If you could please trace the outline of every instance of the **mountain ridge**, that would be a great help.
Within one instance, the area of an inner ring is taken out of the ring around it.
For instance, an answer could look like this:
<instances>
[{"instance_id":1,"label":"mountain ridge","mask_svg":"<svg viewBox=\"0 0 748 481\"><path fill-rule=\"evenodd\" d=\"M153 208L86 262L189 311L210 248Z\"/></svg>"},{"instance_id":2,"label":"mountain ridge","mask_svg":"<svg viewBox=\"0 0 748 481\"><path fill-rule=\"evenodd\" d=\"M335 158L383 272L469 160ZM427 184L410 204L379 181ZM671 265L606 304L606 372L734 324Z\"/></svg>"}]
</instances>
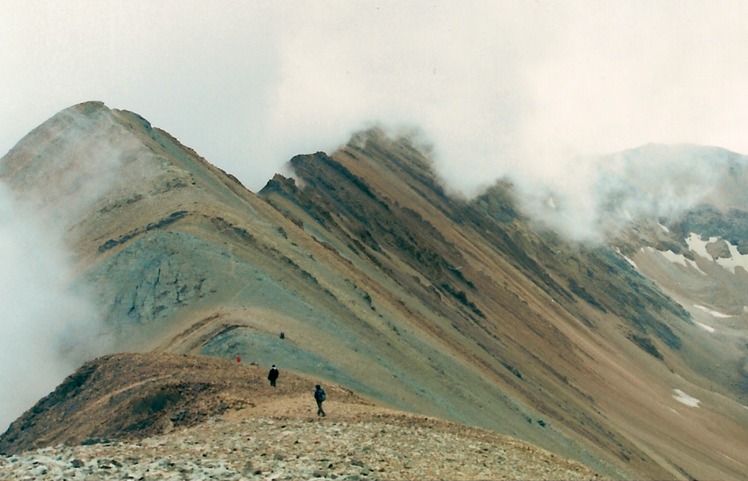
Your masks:
<instances>
[{"instance_id":1,"label":"mountain ridge","mask_svg":"<svg viewBox=\"0 0 748 481\"><path fill-rule=\"evenodd\" d=\"M24 418L25 430L13 432L24 439L13 441L13 454L0 457L0 477L19 478L33 473L36 479L76 478L82 475L102 479L140 478L163 479L181 475L196 479L263 479L272 478L311 479L402 479L425 478L599 479L598 475L582 465L517 440L488 431L387 408L362 398L339 386L324 384L328 399L324 403L327 416L319 418L311 395L315 380L283 371L274 389L266 380L267 367L212 357L151 353L109 355L85 364L39 404L39 408ZM46 445L55 427L44 419L72 412L73 416L86 413L85 422L70 421L62 427L65 443L35 449L35 444Z\"/></svg>"},{"instance_id":2,"label":"mountain ridge","mask_svg":"<svg viewBox=\"0 0 748 481\"><path fill-rule=\"evenodd\" d=\"M746 462L739 449L746 444L739 369L708 380L714 370L701 365L712 346L702 347L699 312L667 288L672 282L637 269L646 236L632 237L611 247L573 244L528 222L507 181L468 201L447 195L426 155L407 138L391 138L376 129L361 133L330 155L321 152L292 158L293 178L276 175L257 195L140 117L85 104L71 109L66 115L87 115L92 111L116 121L146 148L120 162L109 191L92 199L84 217L67 219L67 238L73 242L82 279L95 287L117 350L135 349L246 358L249 352L261 365L278 362L301 374L318 376L393 407L508 433L617 477L676 478L716 477L737 479ZM22 196L32 190L18 168L31 160L43 161L46 143L32 138L3 158L0 175ZM54 135L58 162L76 167L77 140ZM676 416L686 416L703 430L722 429L724 439L711 438L702 448L689 441L695 430ZM701 406L684 412L672 389L699 394ZM732 363L740 355L739 336L724 358ZM103 136L114 153L119 137ZM698 363L687 359L696 351Z\"/></svg>"}]
</instances>

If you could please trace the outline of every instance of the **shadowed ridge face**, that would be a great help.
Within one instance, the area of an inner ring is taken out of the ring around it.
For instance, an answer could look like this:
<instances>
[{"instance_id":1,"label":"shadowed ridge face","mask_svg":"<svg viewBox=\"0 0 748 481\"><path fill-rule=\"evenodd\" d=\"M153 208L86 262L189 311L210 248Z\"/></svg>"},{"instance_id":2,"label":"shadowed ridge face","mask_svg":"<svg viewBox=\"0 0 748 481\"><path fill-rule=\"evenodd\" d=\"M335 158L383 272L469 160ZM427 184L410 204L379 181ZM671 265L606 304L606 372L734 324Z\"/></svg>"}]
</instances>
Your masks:
<instances>
[{"instance_id":1,"label":"shadowed ridge face","mask_svg":"<svg viewBox=\"0 0 748 481\"><path fill-rule=\"evenodd\" d=\"M715 386L684 359L697 343L689 314L611 248L579 246L531 225L505 182L470 202L447 194L432 169L428 157L407 138L390 138L377 131L360 134L336 152L297 156L291 160L295 179L276 175L257 196L136 115L90 106L117 135L98 134L104 146L128 138L109 185L80 210L88 214L65 220L83 282L93 287L106 322L117 341L115 349L159 350L251 360L330 381L392 406L513 434L617 477L739 479L745 456L743 409L728 385ZM4 174L11 184L20 180L26 162L41 162L55 136L50 134L14 153ZM61 142L53 161L77 170L75 150ZM705 429L719 429L722 435L695 446L691 439ZM44 187L45 178L28 175L19 193ZM696 409L673 397L674 388L702 401ZM97 137L96 128L79 130L78 138ZM716 450L734 461L716 460ZM79 183L85 186L88 173L81 171ZM92 153L91 162L108 162Z\"/></svg>"}]
</instances>

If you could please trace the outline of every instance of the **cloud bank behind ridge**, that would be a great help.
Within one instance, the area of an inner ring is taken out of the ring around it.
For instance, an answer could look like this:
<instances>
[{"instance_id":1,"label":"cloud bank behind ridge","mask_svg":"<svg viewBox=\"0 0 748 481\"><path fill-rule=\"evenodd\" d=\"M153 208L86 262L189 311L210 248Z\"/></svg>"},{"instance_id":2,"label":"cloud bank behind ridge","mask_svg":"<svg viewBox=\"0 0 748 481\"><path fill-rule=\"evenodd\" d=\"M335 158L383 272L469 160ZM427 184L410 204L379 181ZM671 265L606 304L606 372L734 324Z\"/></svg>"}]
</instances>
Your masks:
<instances>
[{"instance_id":1,"label":"cloud bank behind ridge","mask_svg":"<svg viewBox=\"0 0 748 481\"><path fill-rule=\"evenodd\" d=\"M93 99L138 112L257 191L292 155L321 149L332 150L369 122L419 127L434 143L437 167L451 186L469 195L489 181L505 174L571 186L584 181L585 168L574 169L577 158L620 151L650 142L710 144L748 153L748 94L743 87L748 71L743 55L748 47L748 33L741 21L748 13L748 4L737 1L693 2L604 1L536 2L302 2L182 1L144 2L91 1L56 3L13 0L3 3L0 19L0 64L4 66L3 88L12 94L0 98L0 151L5 151L42 120L71 104Z\"/></svg>"}]
</instances>

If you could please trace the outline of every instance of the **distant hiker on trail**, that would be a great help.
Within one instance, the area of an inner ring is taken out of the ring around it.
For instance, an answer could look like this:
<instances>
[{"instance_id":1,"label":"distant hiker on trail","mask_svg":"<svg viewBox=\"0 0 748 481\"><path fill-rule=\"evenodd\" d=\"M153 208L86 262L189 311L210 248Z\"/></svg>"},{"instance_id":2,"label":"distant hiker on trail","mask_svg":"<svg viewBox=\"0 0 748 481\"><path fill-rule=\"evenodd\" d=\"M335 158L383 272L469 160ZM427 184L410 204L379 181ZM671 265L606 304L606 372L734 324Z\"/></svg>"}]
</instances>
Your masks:
<instances>
[{"instance_id":1,"label":"distant hiker on trail","mask_svg":"<svg viewBox=\"0 0 748 481\"><path fill-rule=\"evenodd\" d=\"M317 404L318 410L316 415L325 417L325 413L322 407L322 403L326 400L326 395L324 390L318 383L315 387L314 397Z\"/></svg>"},{"instance_id":2,"label":"distant hiker on trail","mask_svg":"<svg viewBox=\"0 0 748 481\"><path fill-rule=\"evenodd\" d=\"M271 387L276 387L276 382L279 376L279 371L276 366L277 365L272 365L272 366L268 374L268 381L269 379Z\"/></svg>"}]
</instances>

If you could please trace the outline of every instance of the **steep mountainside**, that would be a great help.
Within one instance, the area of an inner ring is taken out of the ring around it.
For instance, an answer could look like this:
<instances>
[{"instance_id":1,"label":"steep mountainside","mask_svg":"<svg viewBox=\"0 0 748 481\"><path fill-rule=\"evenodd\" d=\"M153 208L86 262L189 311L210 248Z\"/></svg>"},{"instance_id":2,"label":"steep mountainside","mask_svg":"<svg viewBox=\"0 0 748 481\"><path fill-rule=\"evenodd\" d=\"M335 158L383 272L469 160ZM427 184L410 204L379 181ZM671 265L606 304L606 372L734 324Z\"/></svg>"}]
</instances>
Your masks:
<instances>
[{"instance_id":1,"label":"steep mountainside","mask_svg":"<svg viewBox=\"0 0 748 481\"><path fill-rule=\"evenodd\" d=\"M563 419L590 438L634 464L646 456L607 428L614 412L626 431L636 431L646 424L673 435L675 457L694 432L677 417L668 428L666 411L634 421L634 406L651 405L654 393L669 385L656 401L659 408L673 408L673 389L692 391L682 378L698 381L698 391L707 386L734 399L745 399L730 381L716 387L710 370L689 357L701 348L700 331L687 312L610 248L571 245L550 233L534 233L512 202L511 188L500 185L468 204L446 197L422 156L403 141L390 141L377 132L368 132L329 158L323 154L295 158L292 163L302 189L277 177L261 193L275 206L305 225L316 223L339 239L336 248L352 257L372 257L377 270L385 272L427 306L438 305L440 310L421 320L424 330L442 329L438 337L449 341L450 349L468 356L509 391L513 388L523 402ZM740 426L732 431L738 443L745 443L744 410L739 402L728 403ZM654 448L645 442L634 444L645 450ZM409 276L390 274L403 272L404 262ZM446 316L441 327L437 313ZM729 370L733 381L738 371Z\"/></svg>"},{"instance_id":2,"label":"steep mountainside","mask_svg":"<svg viewBox=\"0 0 748 481\"><path fill-rule=\"evenodd\" d=\"M678 284L681 268L652 269L660 255L641 246L663 236L655 230L632 230L611 247L577 245L532 226L515 202L511 184L501 183L470 202L447 195L425 155L406 138L392 139L379 130L364 131L336 152L297 156L290 162L295 178L277 175L256 195L139 116L88 102L61 112L26 137L1 161L0 176L24 199L60 225L75 253L81 281L94 290L117 350L156 350L246 359L330 381L389 406L506 433L580 461L611 477L741 479L748 466L748 413L745 384L745 328L741 297L730 296L735 316L730 340L706 339L702 311L727 309L727 304L683 302L701 290L691 275L691 292ZM714 264L732 252L729 245L715 241L706 246ZM672 221L668 233L691 231L695 220ZM669 240L685 253L682 235ZM744 277L746 270L735 267L734 278Z\"/></svg>"}]
</instances>

